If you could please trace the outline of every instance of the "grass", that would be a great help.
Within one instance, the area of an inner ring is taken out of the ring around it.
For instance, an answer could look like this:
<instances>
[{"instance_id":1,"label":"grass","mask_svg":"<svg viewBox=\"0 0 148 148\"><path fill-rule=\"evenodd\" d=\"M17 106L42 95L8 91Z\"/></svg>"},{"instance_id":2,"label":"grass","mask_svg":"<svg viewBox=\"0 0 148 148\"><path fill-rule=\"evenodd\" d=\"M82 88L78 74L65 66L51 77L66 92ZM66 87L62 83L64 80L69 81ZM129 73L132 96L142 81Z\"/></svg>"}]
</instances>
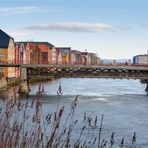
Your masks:
<instances>
[{"instance_id":1,"label":"grass","mask_svg":"<svg viewBox=\"0 0 148 148\"><path fill-rule=\"evenodd\" d=\"M123 136L120 143L116 143L115 134L113 131L111 134L110 139L104 139L102 132L104 132L103 122L104 120L104 114L100 117L96 116L89 116L85 112L82 121L77 120L75 115L78 99L77 95L74 100L71 104L69 113L65 116L65 106L59 107L59 105L57 109L54 114L50 112L45 115L43 115L42 109L42 105L40 101L41 96L37 95L35 99L25 101L18 99L14 102L9 103L2 101L3 107L2 105L2 110L0 116L0 148L14 148L18 147L23 148L27 147L48 148L68 148L72 147L76 148L91 147L96 147L101 148L108 147L112 148L115 144L121 147L125 147L125 141ZM131 136L131 145L135 145L136 141L136 133L135 131L132 138ZM90 132L88 131L99 133L87 137L86 135ZM77 129L78 133L75 133L75 129Z\"/></svg>"}]
</instances>

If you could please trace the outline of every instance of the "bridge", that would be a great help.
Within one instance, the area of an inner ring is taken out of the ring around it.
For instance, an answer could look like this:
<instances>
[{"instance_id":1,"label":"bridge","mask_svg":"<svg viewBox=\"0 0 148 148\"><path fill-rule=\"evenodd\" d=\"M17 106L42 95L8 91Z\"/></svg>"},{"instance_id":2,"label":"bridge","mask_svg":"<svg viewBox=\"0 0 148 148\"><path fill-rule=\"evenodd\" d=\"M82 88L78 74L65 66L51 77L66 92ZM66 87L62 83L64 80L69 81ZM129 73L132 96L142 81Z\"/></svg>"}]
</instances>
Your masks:
<instances>
[{"instance_id":1,"label":"bridge","mask_svg":"<svg viewBox=\"0 0 148 148\"><path fill-rule=\"evenodd\" d=\"M23 68L27 68L29 70L27 71L28 77L32 77L40 75L41 76L52 76L56 78L109 78L128 79L133 79L148 80L148 67L144 67L126 66L75 66L69 65L65 66L59 65L24 65L20 66Z\"/></svg>"},{"instance_id":2,"label":"bridge","mask_svg":"<svg viewBox=\"0 0 148 148\"><path fill-rule=\"evenodd\" d=\"M104 78L123 79L138 79L142 81L147 83L146 89L145 89L148 93L148 66L137 66L133 65L129 66L117 65L102 65L94 66L74 65L55 65L37 64L0 64L0 67L20 67L21 71L20 84L20 92L24 93L28 93L29 88L28 85L28 78L36 77L41 76L51 77L58 78Z\"/></svg>"}]
</instances>

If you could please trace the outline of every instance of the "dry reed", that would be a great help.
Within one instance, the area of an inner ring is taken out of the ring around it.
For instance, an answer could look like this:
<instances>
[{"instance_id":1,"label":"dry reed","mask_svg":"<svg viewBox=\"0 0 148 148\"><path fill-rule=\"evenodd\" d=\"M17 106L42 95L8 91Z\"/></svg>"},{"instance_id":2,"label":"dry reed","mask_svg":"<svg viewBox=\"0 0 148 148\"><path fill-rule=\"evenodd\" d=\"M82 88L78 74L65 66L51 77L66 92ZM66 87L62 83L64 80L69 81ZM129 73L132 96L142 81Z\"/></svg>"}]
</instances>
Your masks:
<instances>
[{"instance_id":1,"label":"dry reed","mask_svg":"<svg viewBox=\"0 0 148 148\"><path fill-rule=\"evenodd\" d=\"M103 148L107 146L107 143L111 148L115 142L114 131L111 135L110 145L107 141L102 135L104 115L101 116L101 121L99 126L98 123L98 116L93 117L88 115L84 112L84 117L82 123L80 128L79 126L79 134L75 137L75 127L81 122L75 118L75 113L77 105L78 99L77 95L71 105L70 112L65 119L64 116L65 107L63 106L54 113L49 113L44 117L42 114L42 105L40 101L40 96L37 96L37 98L33 98L31 102L27 99L27 102L22 101L19 99L12 104L3 102L4 106L0 114L0 147L4 148L27 147L34 147L41 148L39 147L53 148L64 147L68 148L73 147L77 148L82 147L80 148L87 147L94 147ZM87 135L88 130L94 131L98 131L98 136L94 135L89 139L85 139L86 133ZM136 144L136 131L132 138L132 144ZM120 144L120 147L123 147L125 142L123 137ZM30 112L34 112L31 115ZM64 125L62 122L63 119Z\"/></svg>"}]
</instances>

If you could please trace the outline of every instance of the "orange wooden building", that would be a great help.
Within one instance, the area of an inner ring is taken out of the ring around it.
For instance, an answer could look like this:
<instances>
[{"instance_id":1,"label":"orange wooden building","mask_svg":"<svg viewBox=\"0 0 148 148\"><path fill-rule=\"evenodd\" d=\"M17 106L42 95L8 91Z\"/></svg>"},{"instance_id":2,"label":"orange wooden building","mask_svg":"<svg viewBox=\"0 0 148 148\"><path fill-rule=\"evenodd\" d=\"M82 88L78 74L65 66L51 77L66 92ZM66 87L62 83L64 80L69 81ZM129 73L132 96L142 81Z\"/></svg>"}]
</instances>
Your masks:
<instances>
[{"instance_id":1,"label":"orange wooden building","mask_svg":"<svg viewBox=\"0 0 148 148\"><path fill-rule=\"evenodd\" d=\"M51 64L52 62L52 51L53 47L55 46L47 42L27 42L29 43L30 53L30 63L33 64Z\"/></svg>"}]
</instances>

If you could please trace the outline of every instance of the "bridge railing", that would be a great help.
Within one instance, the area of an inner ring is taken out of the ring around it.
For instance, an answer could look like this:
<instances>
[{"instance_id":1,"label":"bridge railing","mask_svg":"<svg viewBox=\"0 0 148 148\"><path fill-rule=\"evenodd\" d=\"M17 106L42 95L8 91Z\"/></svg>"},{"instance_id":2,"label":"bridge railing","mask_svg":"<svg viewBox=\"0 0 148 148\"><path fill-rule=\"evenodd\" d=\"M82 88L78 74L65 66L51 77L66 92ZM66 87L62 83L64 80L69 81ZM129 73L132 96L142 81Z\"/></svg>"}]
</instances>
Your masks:
<instances>
[{"instance_id":1,"label":"bridge railing","mask_svg":"<svg viewBox=\"0 0 148 148\"><path fill-rule=\"evenodd\" d=\"M58 66L56 65L61 66L59 65L64 66L68 65L71 66L104 66L108 67L113 66L125 66L123 67L129 66L144 67L148 67L148 64L142 64L126 63L100 63L92 62L88 63L76 62L70 62L66 63L65 61L65 63L61 61L57 63L46 62L42 62L38 63L39 62L33 62L18 60L7 60L3 61L0 61L0 64L32 64L30 65L36 64L34 65L39 64L46 64L53 65Z\"/></svg>"}]
</instances>

